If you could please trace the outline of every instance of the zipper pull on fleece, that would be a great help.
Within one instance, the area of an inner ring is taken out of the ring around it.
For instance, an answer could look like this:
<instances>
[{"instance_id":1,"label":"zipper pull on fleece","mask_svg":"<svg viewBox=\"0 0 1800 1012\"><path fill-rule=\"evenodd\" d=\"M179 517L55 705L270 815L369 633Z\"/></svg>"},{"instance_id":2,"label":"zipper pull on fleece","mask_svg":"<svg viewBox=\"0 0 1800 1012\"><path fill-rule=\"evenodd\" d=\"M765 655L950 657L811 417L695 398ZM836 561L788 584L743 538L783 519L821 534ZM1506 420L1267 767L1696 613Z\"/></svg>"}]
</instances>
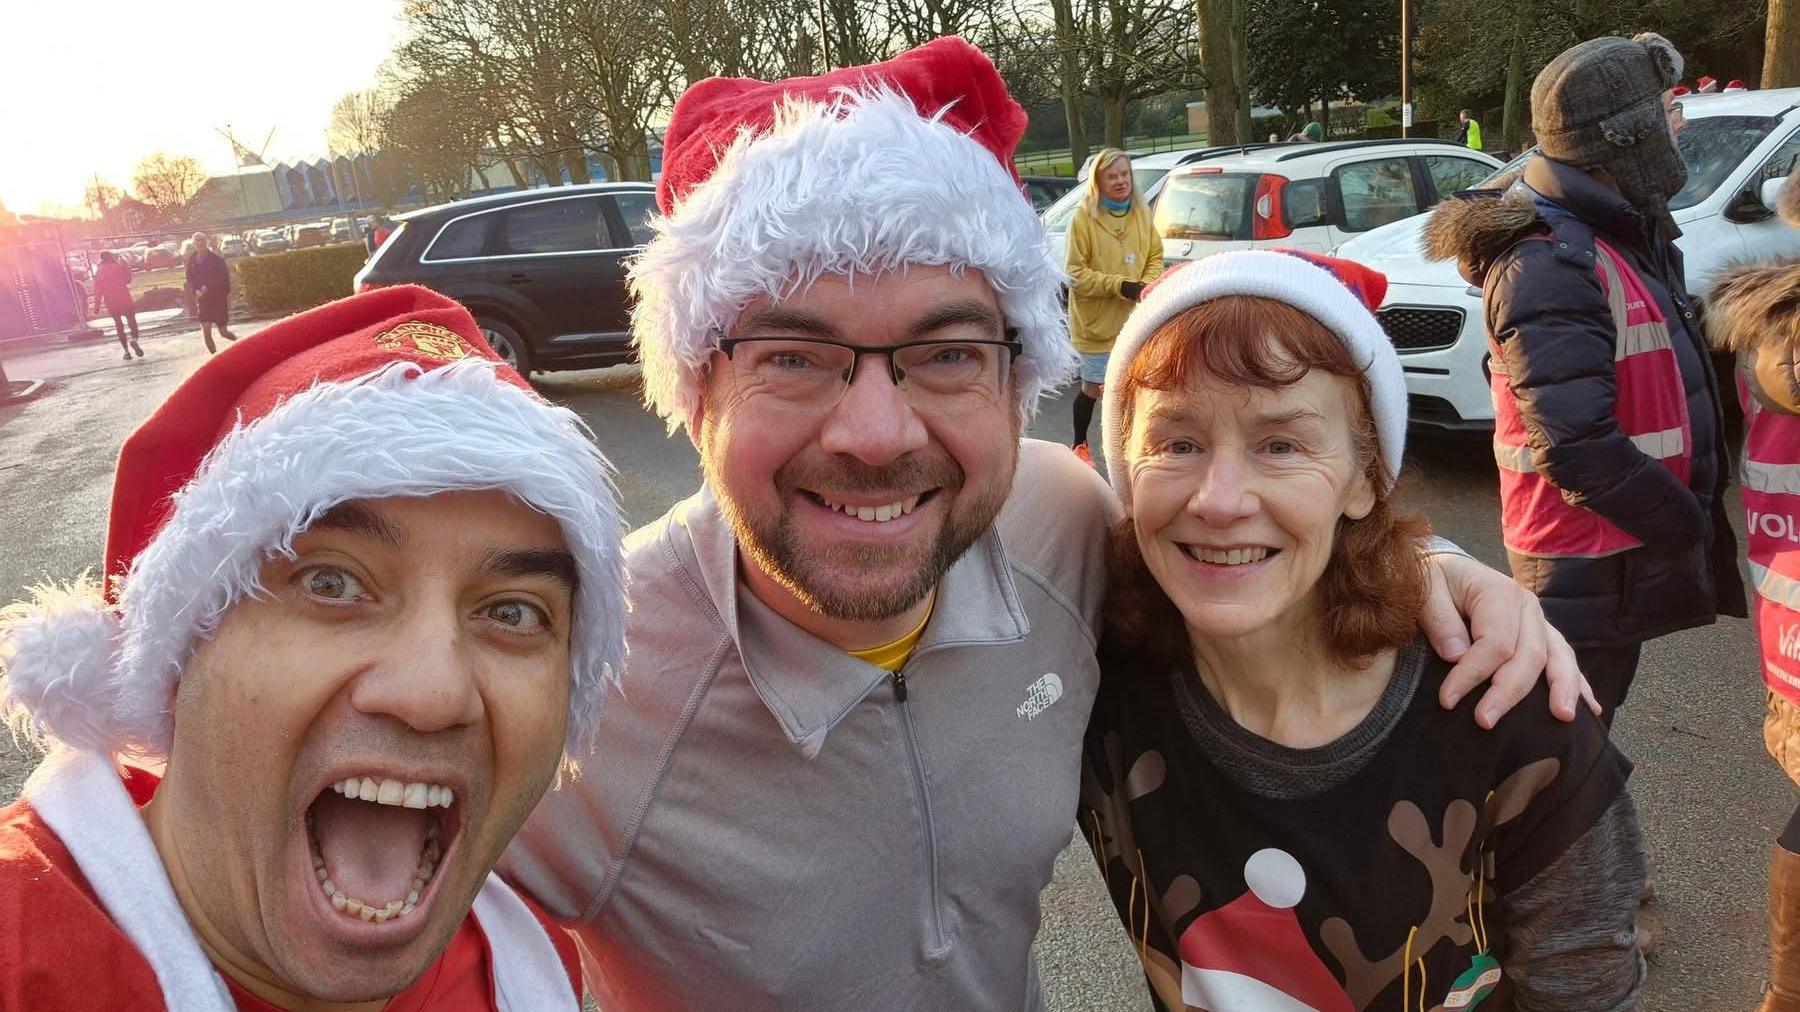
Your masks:
<instances>
[{"instance_id":1,"label":"zipper pull on fleece","mask_svg":"<svg viewBox=\"0 0 1800 1012\"><path fill-rule=\"evenodd\" d=\"M908 692L907 683L903 672L896 670L892 675L897 701L904 703L908 697Z\"/></svg>"}]
</instances>

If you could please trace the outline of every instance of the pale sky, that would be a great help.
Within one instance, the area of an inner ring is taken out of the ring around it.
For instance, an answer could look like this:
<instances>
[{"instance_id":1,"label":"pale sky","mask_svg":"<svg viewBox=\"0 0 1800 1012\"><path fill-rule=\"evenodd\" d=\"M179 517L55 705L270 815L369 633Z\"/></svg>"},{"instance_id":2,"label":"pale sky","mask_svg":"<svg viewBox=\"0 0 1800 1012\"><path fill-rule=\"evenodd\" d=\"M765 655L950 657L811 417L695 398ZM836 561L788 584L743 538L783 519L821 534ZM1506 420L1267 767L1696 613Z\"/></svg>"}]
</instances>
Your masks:
<instances>
[{"instance_id":1,"label":"pale sky","mask_svg":"<svg viewBox=\"0 0 1800 1012\"><path fill-rule=\"evenodd\" d=\"M401 36L397 17L402 0L175 0L0 0L0 200L13 212L41 213L80 206L86 181L96 174L124 190L136 161L157 150L196 157L211 173L229 173L234 165L230 145L213 128L226 126L255 151L274 127L267 160L317 158L326 152L325 132L332 104L344 93L374 84L378 68Z\"/></svg>"}]
</instances>

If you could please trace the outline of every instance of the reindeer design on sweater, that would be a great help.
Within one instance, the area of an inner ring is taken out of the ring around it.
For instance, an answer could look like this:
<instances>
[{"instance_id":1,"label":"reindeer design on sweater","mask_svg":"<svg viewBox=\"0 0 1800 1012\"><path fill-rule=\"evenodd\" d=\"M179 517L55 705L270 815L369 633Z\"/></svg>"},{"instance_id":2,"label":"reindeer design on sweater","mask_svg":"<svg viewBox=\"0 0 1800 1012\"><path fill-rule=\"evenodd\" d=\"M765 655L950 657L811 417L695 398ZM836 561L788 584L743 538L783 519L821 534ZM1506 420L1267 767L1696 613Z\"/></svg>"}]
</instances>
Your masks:
<instances>
[{"instance_id":1,"label":"reindeer design on sweater","mask_svg":"<svg viewBox=\"0 0 1800 1012\"><path fill-rule=\"evenodd\" d=\"M1150 877L1133 829L1131 806L1163 789L1167 783L1166 761L1154 749L1140 754L1126 770L1118 736L1109 734L1101 744L1111 787L1091 770L1083 774L1083 803L1090 813L1086 833L1110 883L1118 873L1130 876L1128 909L1134 944L1153 989L1167 1007L1207 1012L1253 993L1244 989L1262 986L1268 992L1255 1007L1303 1010L1369 1009L1378 997L1409 976L1416 980L1425 955L1444 940L1462 949L1484 935L1480 904L1496 898L1494 862L1484 843L1497 828L1517 818L1557 777L1562 763L1552 756L1522 766L1504 779L1480 807L1462 798L1449 802L1435 825L1414 801L1394 803L1386 819L1387 834L1423 871L1430 884L1430 899L1404 943L1386 952L1371 955L1348 920L1334 915L1319 923L1319 940L1339 969L1333 976L1302 936L1292 908L1305 887L1303 870L1283 851L1273 860L1260 850L1245 867L1246 894L1224 904L1212 897L1213 909L1192 917L1208 901L1192 875L1177 875L1161 888ZM1240 949L1268 946L1279 950L1280 980L1272 985L1244 984L1255 968L1231 967L1224 974L1191 964L1189 956L1218 950L1204 937L1229 939ZM1482 989L1468 988L1453 1009L1468 1008L1492 987L1491 981ZM1299 878L1268 888L1270 866ZM1218 995L1221 980L1230 993Z\"/></svg>"}]
</instances>

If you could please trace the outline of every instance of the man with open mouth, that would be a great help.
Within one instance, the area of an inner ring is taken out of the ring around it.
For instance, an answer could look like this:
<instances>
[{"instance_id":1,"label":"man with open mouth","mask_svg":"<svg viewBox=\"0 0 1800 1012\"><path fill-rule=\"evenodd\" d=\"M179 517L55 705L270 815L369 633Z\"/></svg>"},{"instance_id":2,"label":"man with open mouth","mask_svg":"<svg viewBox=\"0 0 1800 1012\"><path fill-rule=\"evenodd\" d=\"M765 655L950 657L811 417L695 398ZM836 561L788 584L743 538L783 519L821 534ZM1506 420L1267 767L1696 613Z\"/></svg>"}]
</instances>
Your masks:
<instances>
[{"instance_id":1,"label":"man with open mouth","mask_svg":"<svg viewBox=\"0 0 1800 1012\"><path fill-rule=\"evenodd\" d=\"M1114 501L1101 479L1064 447L1019 437L1041 394L1071 379L1075 363L1058 297L1063 277L1010 164L1026 120L986 56L951 37L880 64L776 83L715 78L692 86L677 103L667 132L655 235L636 263L634 328L650 405L700 447L704 487L628 540L630 663L589 776L546 799L510 851L502 869L579 933L589 990L604 1009L1034 1010L1042 1004L1032 953L1041 891L1074 831L1083 733L1099 677L1094 652ZM1462 693L1516 652L1482 709L1501 711L1534 683L1546 660L1546 628L1532 598L1468 558L1438 558L1433 641L1463 662ZM1490 636L1468 645L1445 580ZM1573 716L1578 677L1559 688L1564 717Z\"/></svg>"},{"instance_id":2,"label":"man with open mouth","mask_svg":"<svg viewBox=\"0 0 1800 1012\"><path fill-rule=\"evenodd\" d=\"M484 344L472 319L458 304L420 288L398 287L358 296L279 322L205 362L123 445L115 478L103 583L44 589L0 615L0 714L49 751L14 805L0 811L0 1007L12 1009L577 1009L580 984L573 946L552 920L490 873L499 854L568 759L588 753L602 696L621 664L620 516L606 463L575 414L544 402Z\"/></svg>"}]
</instances>

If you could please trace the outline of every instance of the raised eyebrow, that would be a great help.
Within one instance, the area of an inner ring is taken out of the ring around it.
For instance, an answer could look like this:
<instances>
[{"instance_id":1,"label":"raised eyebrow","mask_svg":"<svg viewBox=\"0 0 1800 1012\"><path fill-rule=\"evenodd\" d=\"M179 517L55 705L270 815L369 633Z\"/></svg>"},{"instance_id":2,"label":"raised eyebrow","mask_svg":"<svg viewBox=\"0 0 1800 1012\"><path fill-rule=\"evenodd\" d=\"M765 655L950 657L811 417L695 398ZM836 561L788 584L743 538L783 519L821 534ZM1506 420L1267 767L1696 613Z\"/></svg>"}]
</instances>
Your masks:
<instances>
[{"instance_id":1,"label":"raised eyebrow","mask_svg":"<svg viewBox=\"0 0 1800 1012\"><path fill-rule=\"evenodd\" d=\"M572 594L578 589L578 569L571 553L555 549L494 549L484 557L482 567L484 571L494 575L517 577L526 576L545 576L563 583Z\"/></svg>"},{"instance_id":2,"label":"raised eyebrow","mask_svg":"<svg viewBox=\"0 0 1800 1012\"><path fill-rule=\"evenodd\" d=\"M332 529L342 531L374 540L393 548L400 548L403 540L403 533L399 527L368 507L356 502L345 502L333 507L322 514L309 525L308 530Z\"/></svg>"},{"instance_id":3,"label":"raised eyebrow","mask_svg":"<svg viewBox=\"0 0 1800 1012\"><path fill-rule=\"evenodd\" d=\"M1003 324L1000 316L995 309L981 302L971 299L957 301L935 308L914 322L909 329L909 337L917 338L951 326L962 325L973 325L981 327L994 337L1001 333Z\"/></svg>"},{"instance_id":4,"label":"raised eyebrow","mask_svg":"<svg viewBox=\"0 0 1800 1012\"><path fill-rule=\"evenodd\" d=\"M823 339L838 339L841 335L837 328L821 317L805 311L778 307L768 307L748 314L739 321L738 330L745 333L761 330L777 330L801 334Z\"/></svg>"}]
</instances>

